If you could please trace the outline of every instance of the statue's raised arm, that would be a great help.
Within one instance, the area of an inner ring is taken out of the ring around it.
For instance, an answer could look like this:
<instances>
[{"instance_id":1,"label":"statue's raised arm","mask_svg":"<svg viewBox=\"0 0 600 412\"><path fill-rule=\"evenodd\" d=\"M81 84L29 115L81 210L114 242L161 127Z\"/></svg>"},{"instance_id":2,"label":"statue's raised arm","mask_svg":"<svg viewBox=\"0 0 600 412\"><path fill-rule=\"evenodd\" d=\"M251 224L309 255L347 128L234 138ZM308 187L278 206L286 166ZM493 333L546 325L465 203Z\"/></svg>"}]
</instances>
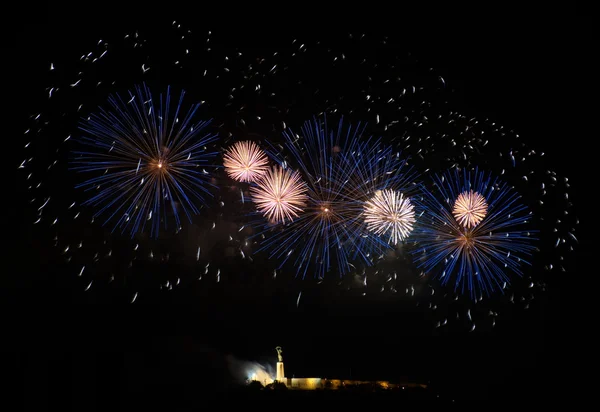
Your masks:
<instances>
[{"instance_id":1,"label":"statue's raised arm","mask_svg":"<svg viewBox=\"0 0 600 412\"><path fill-rule=\"evenodd\" d=\"M278 346L275 348L278 354L278 362L283 362L282 352L282 348L279 346Z\"/></svg>"}]
</instances>

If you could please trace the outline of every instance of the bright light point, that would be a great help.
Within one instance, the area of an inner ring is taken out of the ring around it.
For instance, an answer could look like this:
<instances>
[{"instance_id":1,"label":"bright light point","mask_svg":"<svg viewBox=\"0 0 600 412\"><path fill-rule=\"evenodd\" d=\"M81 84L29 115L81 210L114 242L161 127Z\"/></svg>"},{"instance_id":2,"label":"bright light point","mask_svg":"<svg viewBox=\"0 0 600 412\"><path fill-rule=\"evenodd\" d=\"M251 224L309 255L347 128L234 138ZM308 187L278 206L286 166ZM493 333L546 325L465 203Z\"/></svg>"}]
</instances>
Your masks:
<instances>
[{"instance_id":1,"label":"bright light point","mask_svg":"<svg viewBox=\"0 0 600 412\"><path fill-rule=\"evenodd\" d=\"M459 236L459 240L463 246L467 248L467 249L473 247L474 245L474 240L473 235L470 231Z\"/></svg>"},{"instance_id":2,"label":"bright light point","mask_svg":"<svg viewBox=\"0 0 600 412\"><path fill-rule=\"evenodd\" d=\"M452 211L453 215L459 224L460 225L468 229L474 227L482 221L487 214L488 205L485 198L480 194L471 190L472 191L466 192L467 191L461 193L456 200Z\"/></svg>"}]
</instances>

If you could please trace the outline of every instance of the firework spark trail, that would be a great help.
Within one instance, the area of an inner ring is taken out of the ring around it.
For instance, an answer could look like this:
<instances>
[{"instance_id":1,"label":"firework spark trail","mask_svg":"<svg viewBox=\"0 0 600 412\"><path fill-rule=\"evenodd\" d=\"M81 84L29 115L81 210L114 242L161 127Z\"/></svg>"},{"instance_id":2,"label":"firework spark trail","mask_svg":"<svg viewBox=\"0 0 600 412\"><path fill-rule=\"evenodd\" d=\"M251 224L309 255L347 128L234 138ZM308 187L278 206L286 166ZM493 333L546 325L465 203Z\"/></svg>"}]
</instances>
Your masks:
<instances>
[{"instance_id":1,"label":"firework spark trail","mask_svg":"<svg viewBox=\"0 0 600 412\"><path fill-rule=\"evenodd\" d=\"M237 142L225 152L223 163L225 170L232 179L242 182L253 182L268 171L268 159L266 154L256 143L249 141Z\"/></svg>"},{"instance_id":2,"label":"firework spark trail","mask_svg":"<svg viewBox=\"0 0 600 412\"><path fill-rule=\"evenodd\" d=\"M200 212L196 202L205 203L206 196L211 196L209 174L199 166L209 166L209 161L218 153L207 151L206 146L217 139L213 134L199 135L210 122L191 123L200 104L193 105L187 113L183 113L182 104L184 96L183 91L176 105L171 105L169 89L156 105L147 86L136 87L137 99L126 102L118 95L111 97L109 101L112 110L102 109L87 120L83 120L80 127L84 135L77 140L89 149L85 151L74 151L73 170L79 172L103 174L89 179L77 186L95 194L83 204L99 208L94 216L108 215L104 223L115 220L113 231L119 227L124 231L129 228L131 236L145 228L147 221L151 220L151 232L154 237L158 237L161 219L167 229L168 211L172 213L177 228L181 226L181 221L178 209L180 207L188 218Z\"/></svg>"},{"instance_id":3,"label":"firework spark trail","mask_svg":"<svg viewBox=\"0 0 600 412\"><path fill-rule=\"evenodd\" d=\"M434 178L434 189L437 193L430 192L425 195L426 212L415 234L417 247L414 251L418 266L428 272L434 272L445 286L454 278L454 289L464 294L468 289L472 297L477 297L481 291L489 294L496 290L502 290L503 282L509 282L508 270L521 276L521 265L530 263L525 259L530 256L535 248L532 244L534 232L523 229L532 217L525 207L519 203L520 196L507 185L478 170L460 173L457 169ZM485 198L489 206L488 213L480 223L473 228L467 228L458 223L452 213L452 207L459 194L472 189Z\"/></svg>"},{"instance_id":4,"label":"firework spark trail","mask_svg":"<svg viewBox=\"0 0 600 412\"><path fill-rule=\"evenodd\" d=\"M272 223L279 223L284 224L293 220L301 212L306 200L306 187L301 179L301 175L297 172L287 170L275 165L265 174L258 178L256 185L250 188L254 202L258 210Z\"/></svg>"}]
</instances>

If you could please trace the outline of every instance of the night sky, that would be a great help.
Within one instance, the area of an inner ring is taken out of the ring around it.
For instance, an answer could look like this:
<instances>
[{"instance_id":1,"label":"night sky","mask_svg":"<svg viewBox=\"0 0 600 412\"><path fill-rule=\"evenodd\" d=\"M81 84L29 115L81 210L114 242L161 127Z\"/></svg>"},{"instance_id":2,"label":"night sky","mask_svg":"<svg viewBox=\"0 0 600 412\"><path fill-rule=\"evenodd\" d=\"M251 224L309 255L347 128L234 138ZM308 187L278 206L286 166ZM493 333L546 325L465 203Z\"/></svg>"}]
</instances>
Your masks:
<instances>
[{"instance_id":1,"label":"night sky","mask_svg":"<svg viewBox=\"0 0 600 412\"><path fill-rule=\"evenodd\" d=\"M142 262L110 284L101 264L81 278L53 245L56 227L32 226L39 204L32 205L22 172L13 174L23 159L24 131L41 106L52 119L73 116L76 98L50 106L47 87L54 80L48 70L51 62L75 61L100 39L117 42L125 33L144 32L152 45L150 67L161 67L157 55L175 61L182 51L171 48L172 20L153 12L123 11L122 18L84 6L72 12L65 7L43 7L22 12L9 36L6 82L10 83L9 135L3 137L10 148L5 160L11 176L6 194L9 270L4 273L3 310L15 346L4 354L17 364L16 384L25 406L43 408L55 403L80 410L130 405L156 391L162 401L196 402L204 390L222 388L232 379L228 359L275 364L275 346L282 346L287 376L423 381L445 399L505 401L552 399L573 392L577 379L576 354L584 313L581 276L590 276L585 241L592 201L584 195L595 169L591 160L593 135L584 130L591 112L585 97L591 90L592 32L590 15L572 8L530 14L519 18L490 17L488 13L472 18L417 19L422 23L373 24L335 28L327 18L320 25L298 17L297 24L271 24L268 18L213 19L210 15L194 19L167 13L199 36L211 29L214 54L268 55L291 49L292 39L327 44L380 65L386 71L389 47L347 42L348 32L373 38L387 37L403 58L401 72L408 83L428 85L439 76L446 82L442 91L426 98L487 123L497 122L518 133L528 146L547 153L544 160L530 166L536 170L550 169L569 177L570 212L580 219L575 253L565 254L564 271L543 271L544 259L553 254L553 238L541 242L532 276L546 283L527 307L498 297L479 304L473 314L499 310L494 328L484 321L473 333L463 317L451 327L435 328L440 317L416 304L420 299L356 287L357 280L337 278L335 274L318 286L315 281L295 279L292 271L282 271L273 280L274 263L258 253L252 263L241 259L225 238L245 220L234 181L223 182L210 209L177 237L163 237L152 250L173 254L168 263ZM274 101L242 91L230 102L224 89L236 85L236 66L219 82L200 78L194 70L163 69L158 73L129 70L138 57L123 54L123 72L93 72L82 79L118 79L124 90L144 80L152 85L185 88L191 99L210 102L203 114L216 118L220 134L253 139L277 134L283 120L292 129L328 107L323 98L310 92L324 84L324 92L340 98L337 106L352 121L366 117L358 100L363 75L386 76L383 72L339 72L307 55L297 63L289 62L290 72L264 81L264 89L278 91ZM108 235L105 228L64 223L59 232L68 244L82 236L100 251L106 238L113 249L132 247L127 235ZM221 271L220 283L198 278L186 257L195 253L196 241L215 220L218 229L203 240L203 260ZM48 176L47 190L60 202L70 202L76 177L64 173ZM79 98L88 107L101 105L108 89L83 89ZM60 136L76 133L63 118L48 132ZM55 146L50 140L35 147L36 155L51 158ZM460 303L439 308L450 318L462 310ZM159 285L181 278L181 284L167 291ZM373 133L385 134L369 113ZM219 70L220 60L206 62L209 70ZM287 79L301 79L304 84L286 84ZM526 193L526 201L537 201L535 193ZM238 121L262 115L264 121ZM269 105L290 110L273 113ZM440 166L437 160L430 160L432 170ZM243 115L233 110L246 104Z\"/></svg>"}]
</instances>

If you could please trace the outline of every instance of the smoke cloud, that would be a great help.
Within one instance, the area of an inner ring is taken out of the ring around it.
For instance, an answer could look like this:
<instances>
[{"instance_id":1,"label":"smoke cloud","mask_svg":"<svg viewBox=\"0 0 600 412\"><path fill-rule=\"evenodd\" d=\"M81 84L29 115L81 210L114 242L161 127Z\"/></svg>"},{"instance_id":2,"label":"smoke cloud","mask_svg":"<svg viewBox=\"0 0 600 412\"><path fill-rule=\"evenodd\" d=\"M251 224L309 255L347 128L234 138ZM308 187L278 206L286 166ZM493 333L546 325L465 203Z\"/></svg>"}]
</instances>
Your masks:
<instances>
[{"instance_id":1,"label":"smoke cloud","mask_svg":"<svg viewBox=\"0 0 600 412\"><path fill-rule=\"evenodd\" d=\"M244 383L250 380L255 380L260 382L264 385L274 382L275 372L272 366L268 364L264 365L258 362L242 360L238 359L229 354L226 358L231 374L238 383Z\"/></svg>"}]
</instances>

